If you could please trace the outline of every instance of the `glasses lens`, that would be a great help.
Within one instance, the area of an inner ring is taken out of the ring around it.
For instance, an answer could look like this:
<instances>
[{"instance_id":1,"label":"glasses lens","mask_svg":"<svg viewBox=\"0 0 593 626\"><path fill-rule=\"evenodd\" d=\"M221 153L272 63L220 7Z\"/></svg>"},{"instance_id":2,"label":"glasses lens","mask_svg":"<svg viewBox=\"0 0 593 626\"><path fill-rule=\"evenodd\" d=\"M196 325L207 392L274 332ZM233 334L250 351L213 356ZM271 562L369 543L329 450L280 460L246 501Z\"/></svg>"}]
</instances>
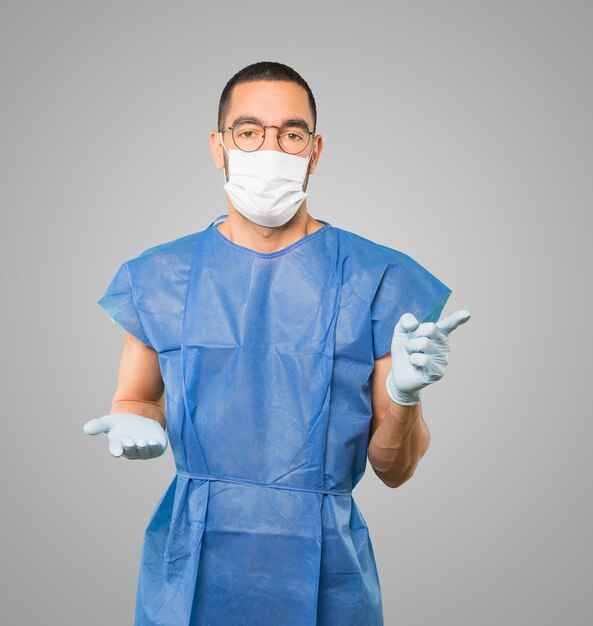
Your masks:
<instances>
[{"instance_id":1,"label":"glasses lens","mask_svg":"<svg viewBox=\"0 0 593 626\"><path fill-rule=\"evenodd\" d=\"M283 126L278 132L279 143L282 150L290 154L297 154L303 151L308 145L310 138L309 132L301 126Z\"/></svg>"},{"instance_id":2,"label":"glasses lens","mask_svg":"<svg viewBox=\"0 0 593 626\"><path fill-rule=\"evenodd\" d=\"M244 151L255 151L261 146L264 140L264 129L260 124L252 122L241 122L234 127L233 134L233 139L238 148Z\"/></svg>"}]
</instances>

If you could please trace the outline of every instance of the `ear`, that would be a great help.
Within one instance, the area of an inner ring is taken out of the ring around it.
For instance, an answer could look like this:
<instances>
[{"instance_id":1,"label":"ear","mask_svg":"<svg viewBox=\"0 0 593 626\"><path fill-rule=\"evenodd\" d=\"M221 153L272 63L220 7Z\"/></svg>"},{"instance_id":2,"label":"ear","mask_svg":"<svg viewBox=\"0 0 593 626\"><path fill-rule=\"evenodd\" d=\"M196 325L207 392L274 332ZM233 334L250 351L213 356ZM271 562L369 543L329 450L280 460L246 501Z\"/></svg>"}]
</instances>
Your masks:
<instances>
[{"instance_id":1,"label":"ear","mask_svg":"<svg viewBox=\"0 0 593 626\"><path fill-rule=\"evenodd\" d=\"M222 142L220 133L216 131L212 131L209 138L210 148L211 153L214 164L218 169L222 169L224 166L224 160Z\"/></svg>"},{"instance_id":2,"label":"ear","mask_svg":"<svg viewBox=\"0 0 593 626\"><path fill-rule=\"evenodd\" d=\"M323 149L323 140L321 135L316 135L314 138L313 154L311 158L309 170L309 174L312 174L315 170L320 156Z\"/></svg>"}]
</instances>

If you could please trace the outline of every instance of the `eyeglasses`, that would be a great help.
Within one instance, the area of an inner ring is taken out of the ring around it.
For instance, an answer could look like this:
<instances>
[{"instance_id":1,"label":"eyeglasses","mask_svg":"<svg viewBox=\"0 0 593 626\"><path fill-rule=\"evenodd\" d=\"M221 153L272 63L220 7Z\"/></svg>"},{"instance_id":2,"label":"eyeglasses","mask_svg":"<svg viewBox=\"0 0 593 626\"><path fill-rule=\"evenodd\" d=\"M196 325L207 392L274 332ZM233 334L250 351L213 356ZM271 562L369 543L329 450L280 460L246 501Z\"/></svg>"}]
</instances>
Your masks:
<instances>
[{"instance_id":1,"label":"eyeglasses","mask_svg":"<svg viewBox=\"0 0 593 626\"><path fill-rule=\"evenodd\" d=\"M233 141L238 148L243 151L248 152L256 151L264 144L266 128L275 128L278 130L277 135L278 144L281 150L289 154L297 154L306 149L315 133L312 132L300 125L287 125L280 127L271 125L263 126L257 122L245 121L219 131L219 132L232 131L232 135Z\"/></svg>"}]
</instances>

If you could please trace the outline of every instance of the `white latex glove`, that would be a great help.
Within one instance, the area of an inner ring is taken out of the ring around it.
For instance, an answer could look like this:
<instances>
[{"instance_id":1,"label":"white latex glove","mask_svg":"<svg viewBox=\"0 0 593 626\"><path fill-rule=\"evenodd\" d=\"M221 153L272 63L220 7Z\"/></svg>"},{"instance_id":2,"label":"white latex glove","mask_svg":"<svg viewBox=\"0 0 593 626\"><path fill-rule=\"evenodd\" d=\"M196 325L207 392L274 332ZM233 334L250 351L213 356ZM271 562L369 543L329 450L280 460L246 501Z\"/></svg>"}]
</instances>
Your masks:
<instances>
[{"instance_id":1,"label":"white latex glove","mask_svg":"<svg viewBox=\"0 0 593 626\"><path fill-rule=\"evenodd\" d=\"M112 456L117 457L123 456L132 460L142 460L151 459L162 455L167 449L168 439L165 431L157 420L130 413L114 413L90 420L84 424L84 432L89 435L105 433L109 439L109 451Z\"/></svg>"},{"instance_id":2,"label":"white latex glove","mask_svg":"<svg viewBox=\"0 0 593 626\"><path fill-rule=\"evenodd\" d=\"M387 380L387 392L394 402L408 406L418 404L420 400L420 390L443 377L448 362L450 349L448 335L458 326L468 321L471 316L468 310L460 310L436 322L427 322L420 324L413 314L405 312L395 326L391 347L392 365Z\"/></svg>"}]
</instances>

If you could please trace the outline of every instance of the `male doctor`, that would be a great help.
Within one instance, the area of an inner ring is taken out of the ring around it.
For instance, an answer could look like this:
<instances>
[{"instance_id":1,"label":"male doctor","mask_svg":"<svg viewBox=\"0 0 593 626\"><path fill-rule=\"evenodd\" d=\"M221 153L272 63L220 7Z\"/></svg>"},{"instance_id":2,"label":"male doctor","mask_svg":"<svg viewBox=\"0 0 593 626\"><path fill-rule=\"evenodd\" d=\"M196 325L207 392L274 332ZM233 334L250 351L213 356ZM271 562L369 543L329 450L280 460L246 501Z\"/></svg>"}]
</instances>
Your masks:
<instances>
[{"instance_id":1,"label":"male doctor","mask_svg":"<svg viewBox=\"0 0 593 626\"><path fill-rule=\"evenodd\" d=\"M202 231L153 247L122 265L99 303L126 331L116 391L109 414L84 424L85 434L107 434L111 456L139 460L162 456L170 441L178 472L146 528L137 593L135 624L379 625L383 624L380 586L367 526L350 493L363 474L366 460L386 486L396 488L410 479L429 445L429 432L422 413L421 390L443 377L449 358L451 332L471 317L466 309L438 319L451 290L410 257L315 218L308 211L306 189L323 150L323 137L316 132L317 111L311 88L295 70L281 63L259 62L242 69L227 84L220 98L217 130L210 133L210 149L215 166L223 171L227 210Z\"/></svg>"}]
</instances>

